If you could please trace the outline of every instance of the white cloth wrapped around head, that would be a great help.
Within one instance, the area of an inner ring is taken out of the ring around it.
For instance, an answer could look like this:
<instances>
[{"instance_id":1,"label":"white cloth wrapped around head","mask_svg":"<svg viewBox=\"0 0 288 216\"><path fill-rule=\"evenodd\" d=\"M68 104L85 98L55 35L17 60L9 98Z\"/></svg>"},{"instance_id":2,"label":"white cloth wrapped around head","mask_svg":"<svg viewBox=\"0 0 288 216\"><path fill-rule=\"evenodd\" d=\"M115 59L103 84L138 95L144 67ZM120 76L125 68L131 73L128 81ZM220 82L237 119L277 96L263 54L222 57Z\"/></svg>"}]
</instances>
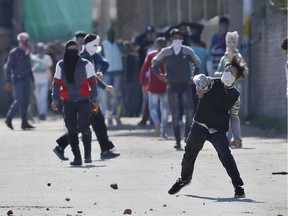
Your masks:
<instances>
[{"instance_id":1,"label":"white cloth wrapped around head","mask_svg":"<svg viewBox=\"0 0 288 216\"><path fill-rule=\"evenodd\" d=\"M91 55L95 54L98 48L100 40L100 37L98 35L94 34L87 34L84 39L84 45L87 52Z\"/></svg>"},{"instance_id":2,"label":"white cloth wrapped around head","mask_svg":"<svg viewBox=\"0 0 288 216\"><path fill-rule=\"evenodd\" d=\"M227 32L225 39L226 43L226 51L228 52L232 52L237 50L238 43L239 37L239 35L237 31L233 31L235 32Z\"/></svg>"}]
</instances>

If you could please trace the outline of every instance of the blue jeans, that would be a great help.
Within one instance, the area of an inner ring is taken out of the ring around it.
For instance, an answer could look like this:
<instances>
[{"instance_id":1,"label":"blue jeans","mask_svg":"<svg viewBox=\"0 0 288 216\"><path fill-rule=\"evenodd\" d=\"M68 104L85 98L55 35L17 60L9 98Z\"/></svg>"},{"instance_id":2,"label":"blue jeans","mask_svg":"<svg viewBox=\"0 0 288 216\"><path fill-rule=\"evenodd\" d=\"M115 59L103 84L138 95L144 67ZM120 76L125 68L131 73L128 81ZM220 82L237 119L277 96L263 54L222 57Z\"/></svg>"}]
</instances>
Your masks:
<instances>
[{"instance_id":1,"label":"blue jeans","mask_svg":"<svg viewBox=\"0 0 288 216\"><path fill-rule=\"evenodd\" d=\"M191 181L194 169L194 165L199 152L203 147L205 141L207 140L212 143L213 146L217 152L219 158L227 173L231 179L234 187L243 185L243 182L240 176L236 163L232 154L229 147L229 143L225 133L218 133L210 134L207 129L201 126L196 123L195 122L192 126L188 136L186 140L186 144L185 151L182 161L182 166L181 177L183 181Z\"/></svg>"},{"instance_id":2,"label":"blue jeans","mask_svg":"<svg viewBox=\"0 0 288 216\"><path fill-rule=\"evenodd\" d=\"M172 117L172 121L175 139L176 139L176 145L180 145L181 140L180 125L180 108L179 110L180 102L184 110L185 118L186 116L185 123L185 137L187 136L193 119L193 104L191 86L187 83L176 83L171 84L171 83L167 85L167 91L170 110Z\"/></svg>"},{"instance_id":3,"label":"blue jeans","mask_svg":"<svg viewBox=\"0 0 288 216\"><path fill-rule=\"evenodd\" d=\"M13 82L13 87L14 93L13 91L14 96L14 100L10 107L6 117L8 120L12 120L16 112L16 110L19 106L22 122L22 123L26 123L27 121L27 115L30 98L31 88L31 84L29 79L14 79Z\"/></svg>"},{"instance_id":4,"label":"blue jeans","mask_svg":"<svg viewBox=\"0 0 288 216\"><path fill-rule=\"evenodd\" d=\"M105 104L106 111L110 111L112 112L112 116L117 116L117 111L121 95L121 78L122 80L121 74L110 74L106 72L103 77L103 82L104 82L109 85L111 85L114 87L114 91L112 94L108 92L105 91L104 95L103 93L103 101Z\"/></svg>"},{"instance_id":5,"label":"blue jeans","mask_svg":"<svg viewBox=\"0 0 288 216\"><path fill-rule=\"evenodd\" d=\"M166 93L156 93L148 92L149 106L149 110L151 119L153 120L154 124L156 124L160 123L160 119L158 114L158 110L159 102L160 101L161 122L161 127L160 131L163 133L165 133L167 131L168 123L169 107L168 102L168 97Z\"/></svg>"},{"instance_id":6,"label":"blue jeans","mask_svg":"<svg viewBox=\"0 0 288 216\"><path fill-rule=\"evenodd\" d=\"M239 113L240 105L240 99L238 104L237 102L237 105L231 109L230 118L229 129L227 133L226 133L228 140L228 141L232 141L232 136L234 139L235 140L241 140L241 132L240 119L238 113Z\"/></svg>"},{"instance_id":7,"label":"blue jeans","mask_svg":"<svg viewBox=\"0 0 288 216\"><path fill-rule=\"evenodd\" d=\"M48 100L48 83L38 83L40 84L35 84L35 88L34 93L35 95L37 108L38 112L38 116L45 115L47 114L48 104L47 106Z\"/></svg>"}]
</instances>

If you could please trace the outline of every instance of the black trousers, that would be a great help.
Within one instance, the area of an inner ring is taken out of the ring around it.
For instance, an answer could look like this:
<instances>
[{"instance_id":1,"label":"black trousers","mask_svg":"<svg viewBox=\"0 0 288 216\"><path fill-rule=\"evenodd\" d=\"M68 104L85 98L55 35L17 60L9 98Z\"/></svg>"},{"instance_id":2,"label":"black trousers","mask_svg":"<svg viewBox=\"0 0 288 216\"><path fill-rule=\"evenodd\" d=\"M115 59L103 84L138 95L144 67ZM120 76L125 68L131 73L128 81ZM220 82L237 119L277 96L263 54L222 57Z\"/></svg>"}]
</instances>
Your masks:
<instances>
[{"instance_id":1,"label":"black trousers","mask_svg":"<svg viewBox=\"0 0 288 216\"><path fill-rule=\"evenodd\" d=\"M72 149L79 149L79 144L78 133L79 131L82 135L82 141L84 145L85 146L89 148L89 145L91 149L91 133L89 125L90 125L91 117L91 105L90 100L82 100L80 101L64 101L63 105L64 117L65 125L68 131L68 135L67 137Z\"/></svg>"},{"instance_id":2,"label":"black trousers","mask_svg":"<svg viewBox=\"0 0 288 216\"><path fill-rule=\"evenodd\" d=\"M96 135L98 142L100 146L101 152L105 152L115 147L114 146L113 143L109 140L107 132L107 127L105 123L105 119L102 112L101 111L100 106L97 113L92 113L92 117L91 122L92 127ZM60 147L64 150L69 144L67 134L64 134L56 140L59 146Z\"/></svg>"},{"instance_id":3,"label":"black trousers","mask_svg":"<svg viewBox=\"0 0 288 216\"><path fill-rule=\"evenodd\" d=\"M243 182L241 178L235 161L233 157L229 148L229 143L225 133L215 132L217 133L212 134L205 128L194 122L191 127L190 131L186 140L186 144L185 151L182 162L182 166L181 177L183 181L191 181L194 169L194 165L199 152L203 147L205 141L207 140L212 143L218 154L218 156L222 164L223 165L232 181L234 187L243 185Z\"/></svg>"}]
</instances>

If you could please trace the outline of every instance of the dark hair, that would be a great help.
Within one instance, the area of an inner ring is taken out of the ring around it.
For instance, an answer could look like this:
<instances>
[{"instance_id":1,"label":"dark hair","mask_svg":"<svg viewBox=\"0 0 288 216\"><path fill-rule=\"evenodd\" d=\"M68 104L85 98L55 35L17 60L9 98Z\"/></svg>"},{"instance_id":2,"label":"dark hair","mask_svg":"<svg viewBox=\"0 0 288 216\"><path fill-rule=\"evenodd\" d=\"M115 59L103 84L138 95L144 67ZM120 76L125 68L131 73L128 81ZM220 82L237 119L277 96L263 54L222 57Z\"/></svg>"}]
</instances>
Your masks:
<instances>
[{"instance_id":1,"label":"dark hair","mask_svg":"<svg viewBox=\"0 0 288 216\"><path fill-rule=\"evenodd\" d=\"M97 35L92 33L90 33L86 35L83 42L84 42L85 45L90 42L95 40L97 37Z\"/></svg>"},{"instance_id":2,"label":"dark hair","mask_svg":"<svg viewBox=\"0 0 288 216\"><path fill-rule=\"evenodd\" d=\"M166 37L158 37L155 42L155 43L158 48L162 48L166 47L167 43L166 39L164 38Z\"/></svg>"},{"instance_id":3,"label":"dark hair","mask_svg":"<svg viewBox=\"0 0 288 216\"><path fill-rule=\"evenodd\" d=\"M189 25L189 23L187 22L182 22L178 24L177 28L184 27L188 27Z\"/></svg>"},{"instance_id":4,"label":"dark hair","mask_svg":"<svg viewBox=\"0 0 288 216\"><path fill-rule=\"evenodd\" d=\"M65 45L65 49L67 49L69 46L74 45L78 46L77 42L74 40L71 40L67 41Z\"/></svg>"},{"instance_id":5,"label":"dark hair","mask_svg":"<svg viewBox=\"0 0 288 216\"><path fill-rule=\"evenodd\" d=\"M224 23L228 25L229 25L229 18L225 17L227 16L222 16L221 18L220 16L219 23L220 24Z\"/></svg>"},{"instance_id":6,"label":"dark hair","mask_svg":"<svg viewBox=\"0 0 288 216\"><path fill-rule=\"evenodd\" d=\"M192 34L189 36L189 37L192 42L196 43L200 43L201 39L200 35L196 33Z\"/></svg>"},{"instance_id":7,"label":"dark hair","mask_svg":"<svg viewBox=\"0 0 288 216\"><path fill-rule=\"evenodd\" d=\"M182 38L183 36L181 32L180 32L178 28L173 28L169 33L170 37L172 37L176 35L180 35Z\"/></svg>"},{"instance_id":8,"label":"dark hair","mask_svg":"<svg viewBox=\"0 0 288 216\"><path fill-rule=\"evenodd\" d=\"M88 34L86 32L82 31L77 31L77 33L76 31L74 35L76 38L77 39L81 37L85 38L84 37Z\"/></svg>"},{"instance_id":9,"label":"dark hair","mask_svg":"<svg viewBox=\"0 0 288 216\"><path fill-rule=\"evenodd\" d=\"M287 43L288 38L286 38L282 41L281 46L282 49L287 51L288 50Z\"/></svg>"},{"instance_id":10,"label":"dark hair","mask_svg":"<svg viewBox=\"0 0 288 216\"><path fill-rule=\"evenodd\" d=\"M234 55L232 59L229 63L225 65L225 68L231 65L232 66L236 68L237 70L236 79L243 78L245 78L245 74L246 76L249 72L248 68L244 60L238 56L236 55Z\"/></svg>"},{"instance_id":11,"label":"dark hair","mask_svg":"<svg viewBox=\"0 0 288 216\"><path fill-rule=\"evenodd\" d=\"M204 25L200 23L196 22L191 22L189 25L191 30L194 29L196 30L196 33L201 34L204 28Z\"/></svg>"}]
</instances>

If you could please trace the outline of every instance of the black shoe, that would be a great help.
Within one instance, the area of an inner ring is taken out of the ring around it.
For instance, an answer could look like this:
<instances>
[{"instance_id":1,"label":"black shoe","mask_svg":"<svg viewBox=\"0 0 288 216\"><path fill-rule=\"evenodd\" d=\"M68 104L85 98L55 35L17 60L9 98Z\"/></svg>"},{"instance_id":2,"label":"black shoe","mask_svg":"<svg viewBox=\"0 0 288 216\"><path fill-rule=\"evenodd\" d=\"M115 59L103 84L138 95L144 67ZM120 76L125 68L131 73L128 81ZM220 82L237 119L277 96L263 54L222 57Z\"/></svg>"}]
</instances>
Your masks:
<instances>
[{"instance_id":1,"label":"black shoe","mask_svg":"<svg viewBox=\"0 0 288 216\"><path fill-rule=\"evenodd\" d=\"M181 144L179 143L180 144L176 143L174 147L176 150L181 150Z\"/></svg>"},{"instance_id":2,"label":"black shoe","mask_svg":"<svg viewBox=\"0 0 288 216\"><path fill-rule=\"evenodd\" d=\"M14 130L14 128L12 124L12 121L7 119L6 118L5 123L7 126L8 127L12 130Z\"/></svg>"},{"instance_id":3,"label":"black shoe","mask_svg":"<svg viewBox=\"0 0 288 216\"><path fill-rule=\"evenodd\" d=\"M29 129L33 129L36 128L28 123L22 123L21 128L24 130Z\"/></svg>"},{"instance_id":4,"label":"black shoe","mask_svg":"<svg viewBox=\"0 0 288 216\"><path fill-rule=\"evenodd\" d=\"M137 125L140 126L146 126L146 122L142 120L140 122L139 121Z\"/></svg>"},{"instance_id":5,"label":"black shoe","mask_svg":"<svg viewBox=\"0 0 288 216\"><path fill-rule=\"evenodd\" d=\"M184 187L190 184L192 182L190 181L182 181L180 177L176 182L171 188L168 192L169 194L173 195L177 193Z\"/></svg>"},{"instance_id":6,"label":"black shoe","mask_svg":"<svg viewBox=\"0 0 288 216\"><path fill-rule=\"evenodd\" d=\"M71 164L69 165L74 166L81 166L82 164L82 160L75 160L69 163Z\"/></svg>"},{"instance_id":7,"label":"black shoe","mask_svg":"<svg viewBox=\"0 0 288 216\"><path fill-rule=\"evenodd\" d=\"M245 198L245 192L243 187L241 186L236 186L235 189L235 193L234 197L237 198Z\"/></svg>"},{"instance_id":8,"label":"black shoe","mask_svg":"<svg viewBox=\"0 0 288 216\"><path fill-rule=\"evenodd\" d=\"M117 157L121 155L118 153L113 153L113 152L109 150L109 151L104 152L100 154L100 156L101 160L112 159Z\"/></svg>"},{"instance_id":9,"label":"black shoe","mask_svg":"<svg viewBox=\"0 0 288 216\"><path fill-rule=\"evenodd\" d=\"M66 158L64 155L64 150L59 149L59 148L57 145L53 150L53 152L57 155L59 159L65 161L65 160L69 160L69 158Z\"/></svg>"},{"instance_id":10,"label":"black shoe","mask_svg":"<svg viewBox=\"0 0 288 216\"><path fill-rule=\"evenodd\" d=\"M91 156L88 156L84 158L84 163L92 163L92 160Z\"/></svg>"}]
</instances>

